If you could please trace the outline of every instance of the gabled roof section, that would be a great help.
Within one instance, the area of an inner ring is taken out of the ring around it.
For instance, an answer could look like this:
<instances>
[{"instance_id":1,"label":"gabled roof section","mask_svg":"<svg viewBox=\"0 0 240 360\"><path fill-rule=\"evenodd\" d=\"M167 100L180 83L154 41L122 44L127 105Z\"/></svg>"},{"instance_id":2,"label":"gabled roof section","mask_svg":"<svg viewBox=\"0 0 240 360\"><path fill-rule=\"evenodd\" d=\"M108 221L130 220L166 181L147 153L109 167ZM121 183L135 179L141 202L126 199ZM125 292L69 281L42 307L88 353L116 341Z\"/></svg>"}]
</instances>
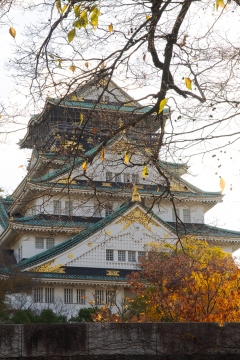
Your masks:
<instances>
[{"instance_id":1,"label":"gabled roof section","mask_svg":"<svg viewBox=\"0 0 240 360\"><path fill-rule=\"evenodd\" d=\"M124 203L121 207L112 214L101 220L86 230L69 239L58 245L50 249L32 257L22 261L17 264L15 267L23 269L31 267L55 257L77 245L104 228L118 218L124 215L124 213L137 205L145 210L149 215L149 219L153 218L155 219L171 231L174 232L174 230L171 226L156 215L148 210L144 205L137 202L132 202L130 199Z\"/></svg>"}]
</instances>

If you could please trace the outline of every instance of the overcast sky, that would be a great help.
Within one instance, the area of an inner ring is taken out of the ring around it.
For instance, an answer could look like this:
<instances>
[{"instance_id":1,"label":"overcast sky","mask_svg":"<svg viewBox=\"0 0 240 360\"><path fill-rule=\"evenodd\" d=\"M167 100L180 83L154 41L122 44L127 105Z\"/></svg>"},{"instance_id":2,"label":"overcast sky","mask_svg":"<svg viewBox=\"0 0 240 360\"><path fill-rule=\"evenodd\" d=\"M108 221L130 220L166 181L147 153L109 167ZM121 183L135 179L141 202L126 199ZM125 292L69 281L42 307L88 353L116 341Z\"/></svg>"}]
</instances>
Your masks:
<instances>
[{"instance_id":1,"label":"overcast sky","mask_svg":"<svg viewBox=\"0 0 240 360\"><path fill-rule=\"evenodd\" d=\"M224 191L224 195L223 203L217 205L206 214L205 222L212 225L240 231L240 213L239 209L240 197L240 170L239 142L232 146L205 155L192 158L189 164L191 175L184 176L188 181L200 188L207 191L220 191L219 180L220 175L226 182L226 187ZM26 174L26 170L27 158L29 158L31 153L29 150L20 150L16 144L20 138L24 136L26 129L9 134L6 138L2 136L2 141L0 145L0 187L10 194ZM1 45L0 58L0 77L1 81L0 92L0 101L12 96L11 92L14 88L14 84L7 71L5 65L11 57L14 44L14 40L9 34L9 25L4 25L0 30ZM16 41L20 41L21 37L20 33L26 20L22 16L12 18L15 29L17 30ZM25 118L23 122L27 123L29 119ZM23 169L18 167L24 165ZM18 125L15 130L19 129ZM134 97L134 94L129 94Z\"/></svg>"}]
</instances>

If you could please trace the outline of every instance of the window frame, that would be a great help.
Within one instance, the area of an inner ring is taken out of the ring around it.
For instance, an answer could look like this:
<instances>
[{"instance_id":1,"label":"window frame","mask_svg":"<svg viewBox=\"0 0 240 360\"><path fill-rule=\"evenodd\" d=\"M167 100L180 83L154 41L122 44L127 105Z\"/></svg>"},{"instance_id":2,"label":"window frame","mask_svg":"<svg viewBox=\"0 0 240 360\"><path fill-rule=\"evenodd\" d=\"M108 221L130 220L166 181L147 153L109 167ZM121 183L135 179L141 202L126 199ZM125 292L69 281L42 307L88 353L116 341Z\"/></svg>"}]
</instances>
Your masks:
<instances>
[{"instance_id":1,"label":"window frame","mask_svg":"<svg viewBox=\"0 0 240 360\"><path fill-rule=\"evenodd\" d=\"M106 261L114 261L114 250L112 249L106 249Z\"/></svg>"},{"instance_id":2,"label":"window frame","mask_svg":"<svg viewBox=\"0 0 240 360\"><path fill-rule=\"evenodd\" d=\"M72 202L71 200L67 200L67 202L66 200L64 204L65 206L64 211L65 215L70 216L74 215L73 214L73 212L72 208L73 210Z\"/></svg>"},{"instance_id":3,"label":"window frame","mask_svg":"<svg viewBox=\"0 0 240 360\"><path fill-rule=\"evenodd\" d=\"M98 305L103 305L105 303L104 296L104 290L100 289L96 289L95 292L94 296L95 300L95 304Z\"/></svg>"},{"instance_id":4,"label":"window frame","mask_svg":"<svg viewBox=\"0 0 240 360\"><path fill-rule=\"evenodd\" d=\"M45 288L45 303L54 303L54 288L48 287L50 288Z\"/></svg>"},{"instance_id":5,"label":"window frame","mask_svg":"<svg viewBox=\"0 0 240 360\"><path fill-rule=\"evenodd\" d=\"M126 251L124 250L118 250L118 262L126 262ZM124 261L123 259L124 257ZM122 256L123 255L125 256Z\"/></svg>"},{"instance_id":6,"label":"window frame","mask_svg":"<svg viewBox=\"0 0 240 360\"><path fill-rule=\"evenodd\" d=\"M53 248L55 245L55 238L51 237L47 237L49 238L46 238L46 248L47 250ZM53 244L53 245L49 247L48 244L49 240L52 240Z\"/></svg>"},{"instance_id":7,"label":"window frame","mask_svg":"<svg viewBox=\"0 0 240 360\"><path fill-rule=\"evenodd\" d=\"M42 237L36 236L35 239L35 249L42 250L44 249L44 237ZM37 246L37 241L42 241L42 247Z\"/></svg>"},{"instance_id":8,"label":"window frame","mask_svg":"<svg viewBox=\"0 0 240 360\"><path fill-rule=\"evenodd\" d=\"M73 289L71 288L64 288L64 303L67 304L73 304Z\"/></svg>"},{"instance_id":9,"label":"window frame","mask_svg":"<svg viewBox=\"0 0 240 360\"><path fill-rule=\"evenodd\" d=\"M76 289L77 291L76 290L77 300L77 304L81 304L84 305L86 304L85 297L85 291L86 293L85 289L79 288L81 289Z\"/></svg>"},{"instance_id":10,"label":"window frame","mask_svg":"<svg viewBox=\"0 0 240 360\"><path fill-rule=\"evenodd\" d=\"M173 222L176 222L177 218L176 220L176 215L173 207L172 212L172 218ZM176 208L176 212L179 219L180 217L180 209L178 208Z\"/></svg>"},{"instance_id":11,"label":"window frame","mask_svg":"<svg viewBox=\"0 0 240 360\"><path fill-rule=\"evenodd\" d=\"M183 222L186 223L191 223L191 214L190 209L183 209Z\"/></svg>"},{"instance_id":12,"label":"window frame","mask_svg":"<svg viewBox=\"0 0 240 360\"><path fill-rule=\"evenodd\" d=\"M112 182L113 178L112 172L106 172L106 182Z\"/></svg>"},{"instance_id":13,"label":"window frame","mask_svg":"<svg viewBox=\"0 0 240 360\"><path fill-rule=\"evenodd\" d=\"M136 259L136 251L128 251L128 262L133 262L131 263L136 262L137 262ZM134 257L132 256L134 253Z\"/></svg>"},{"instance_id":14,"label":"window frame","mask_svg":"<svg viewBox=\"0 0 240 360\"><path fill-rule=\"evenodd\" d=\"M126 184L130 184L131 182L131 174L130 173L126 173L122 175L124 175L124 183Z\"/></svg>"},{"instance_id":15,"label":"window frame","mask_svg":"<svg viewBox=\"0 0 240 360\"><path fill-rule=\"evenodd\" d=\"M122 181L122 174L121 173L119 174L115 173L115 182L117 183L121 183Z\"/></svg>"},{"instance_id":16,"label":"window frame","mask_svg":"<svg viewBox=\"0 0 240 360\"><path fill-rule=\"evenodd\" d=\"M61 205L61 200L53 200L53 211L54 215L61 215L61 210L62 212Z\"/></svg>"},{"instance_id":17,"label":"window frame","mask_svg":"<svg viewBox=\"0 0 240 360\"><path fill-rule=\"evenodd\" d=\"M36 303L41 303L45 302L43 300L43 287L34 287L33 290L33 302Z\"/></svg>"}]
</instances>

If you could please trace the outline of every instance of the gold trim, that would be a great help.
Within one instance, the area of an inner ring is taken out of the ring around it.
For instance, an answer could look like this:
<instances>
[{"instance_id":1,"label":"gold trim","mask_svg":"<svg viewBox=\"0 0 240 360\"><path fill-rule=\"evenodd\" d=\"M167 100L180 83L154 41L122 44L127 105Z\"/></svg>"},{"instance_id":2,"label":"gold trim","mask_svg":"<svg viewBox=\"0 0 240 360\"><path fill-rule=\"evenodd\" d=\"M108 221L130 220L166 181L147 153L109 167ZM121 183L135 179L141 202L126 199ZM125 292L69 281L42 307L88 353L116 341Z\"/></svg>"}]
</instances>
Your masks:
<instances>
[{"instance_id":1,"label":"gold trim","mask_svg":"<svg viewBox=\"0 0 240 360\"><path fill-rule=\"evenodd\" d=\"M137 207L131 211L131 212L124 216L115 223L118 224L125 222L125 225L123 225L123 229L121 230L124 230L137 221L138 222L150 231L152 232L152 228L148 225L151 224L157 227L160 227L160 225L158 225L158 223L153 220L147 215L138 207Z\"/></svg>"},{"instance_id":2,"label":"gold trim","mask_svg":"<svg viewBox=\"0 0 240 360\"><path fill-rule=\"evenodd\" d=\"M111 187L111 184L109 183L104 183L103 181L102 186Z\"/></svg>"},{"instance_id":3,"label":"gold trim","mask_svg":"<svg viewBox=\"0 0 240 360\"><path fill-rule=\"evenodd\" d=\"M111 231L106 231L107 236L108 235L111 235Z\"/></svg>"},{"instance_id":4,"label":"gold trim","mask_svg":"<svg viewBox=\"0 0 240 360\"><path fill-rule=\"evenodd\" d=\"M119 273L119 271L113 270L106 270L106 275L109 276L120 276Z\"/></svg>"},{"instance_id":5,"label":"gold trim","mask_svg":"<svg viewBox=\"0 0 240 360\"><path fill-rule=\"evenodd\" d=\"M67 256L71 259L73 258L73 254L71 253Z\"/></svg>"},{"instance_id":6,"label":"gold trim","mask_svg":"<svg viewBox=\"0 0 240 360\"><path fill-rule=\"evenodd\" d=\"M26 270L28 271L35 272L44 272L61 273L65 273L65 270L60 267L64 266L61 264L53 266L51 265L55 263L55 259L43 264L38 266L31 269Z\"/></svg>"}]
</instances>

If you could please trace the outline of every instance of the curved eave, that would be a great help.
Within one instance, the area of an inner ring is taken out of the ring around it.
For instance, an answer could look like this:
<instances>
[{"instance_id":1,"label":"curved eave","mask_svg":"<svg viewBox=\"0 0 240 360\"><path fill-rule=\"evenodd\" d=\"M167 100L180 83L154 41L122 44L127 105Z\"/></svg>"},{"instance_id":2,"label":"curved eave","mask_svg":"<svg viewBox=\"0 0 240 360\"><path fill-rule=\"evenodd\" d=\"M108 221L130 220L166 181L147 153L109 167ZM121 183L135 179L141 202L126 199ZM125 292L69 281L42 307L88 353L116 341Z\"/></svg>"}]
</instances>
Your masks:
<instances>
[{"instance_id":1,"label":"curved eave","mask_svg":"<svg viewBox=\"0 0 240 360\"><path fill-rule=\"evenodd\" d=\"M88 188L82 188L81 186L73 184L49 183L41 183L33 182L28 182L29 189L40 191L46 190L51 191L54 193L59 191L68 193L70 188L72 193L87 194L93 194L95 190L90 187ZM212 194L201 194L182 192L175 191L171 193L176 197L186 201L193 201L208 202L206 203L212 202L217 203L222 201L223 195L219 196L212 196ZM96 192L97 190L98 195L105 195L107 191L107 193L117 197L125 197L129 198L132 194L132 190L123 189L114 189L110 187L96 187ZM147 197L151 198L155 195L158 196L162 193L155 191L151 192L147 190L138 189L139 193L141 197Z\"/></svg>"}]
</instances>

